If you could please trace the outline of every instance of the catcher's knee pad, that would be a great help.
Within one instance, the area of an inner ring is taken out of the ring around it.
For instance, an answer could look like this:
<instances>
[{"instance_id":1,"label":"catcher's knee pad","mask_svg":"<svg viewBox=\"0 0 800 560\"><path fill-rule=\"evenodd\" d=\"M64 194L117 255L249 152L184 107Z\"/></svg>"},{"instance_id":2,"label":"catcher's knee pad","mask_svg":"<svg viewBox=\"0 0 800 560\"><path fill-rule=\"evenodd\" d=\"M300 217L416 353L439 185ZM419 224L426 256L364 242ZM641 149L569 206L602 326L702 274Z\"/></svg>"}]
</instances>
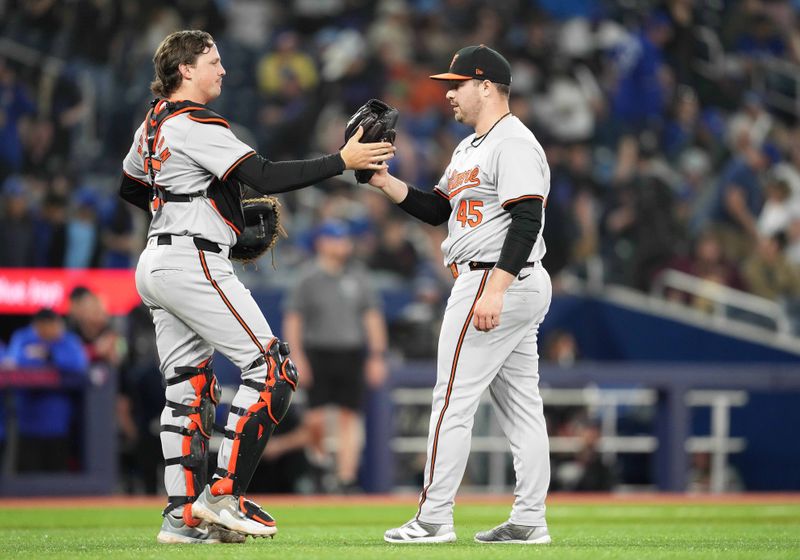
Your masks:
<instances>
[{"instance_id":1,"label":"catcher's knee pad","mask_svg":"<svg viewBox=\"0 0 800 560\"><path fill-rule=\"evenodd\" d=\"M247 409L231 406L231 413L240 416L235 430L226 430L225 437L233 441L230 458L227 470L219 469L216 474L222 478L214 483L211 491L215 494L243 494L248 486L270 436L287 412L291 402L292 395L296 389L298 376L296 367L288 357L290 348L275 337L268 347L265 355L256 360L248 369L248 371L266 364L266 377L264 382L247 379L243 380L244 385L259 392L259 399Z\"/></svg>"},{"instance_id":2,"label":"catcher's knee pad","mask_svg":"<svg viewBox=\"0 0 800 560\"><path fill-rule=\"evenodd\" d=\"M189 421L187 427L165 424L161 426L162 431L177 433L183 436L181 446L182 455L165 459L165 466L180 465L184 470L187 492L186 496L170 496L168 505L164 514L182 505L192 502L203 489L207 482L208 458L208 444L213 430L216 406L220 401L221 391L211 368L210 359L195 367L175 367L176 377L167 381L167 387L186 382L190 383L194 391L194 399L189 405L167 400L166 406L173 409L172 417L188 417ZM184 509L184 519L191 524L192 520Z\"/></svg>"},{"instance_id":3,"label":"catcher's knee pad","mask_svg":"<svg viewBox=\"0 0 800 560\"><path fill-rule=\"evenodd\" d=\"M267 349L268 359L267 390L262 392L262 399L266 400L270 417L277 425L282 420L289 408L293 394L297 387L298 375L298 370L289 357L290 351L288 343L279 341L276 337ZM266 391L267 398L263 397Z\"/></svg>"}]
</instances>

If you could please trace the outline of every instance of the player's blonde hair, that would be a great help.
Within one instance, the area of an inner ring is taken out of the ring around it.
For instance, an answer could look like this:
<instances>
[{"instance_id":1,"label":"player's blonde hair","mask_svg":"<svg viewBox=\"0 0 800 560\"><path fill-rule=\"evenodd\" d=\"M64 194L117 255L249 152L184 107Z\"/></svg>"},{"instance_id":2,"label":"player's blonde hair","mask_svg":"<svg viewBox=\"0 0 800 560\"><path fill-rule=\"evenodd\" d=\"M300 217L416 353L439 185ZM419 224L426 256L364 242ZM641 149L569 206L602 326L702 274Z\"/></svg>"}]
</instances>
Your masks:
<instances>
[{"instance_id":1,"label":"player's blonde hair","mask_svg":"<svg viewBox=\"0 0 800 560\"><path fill-rule=\"evenodd\" d=\"M180 87L182 80L182 76L179 70L179 64L194 65L199 55L204 53L214 45L214 40L209 33L199 30L184 30L172 33L163 40L154 54L153 60L155 76L150 86L151 91L158 97L167 97Z\"/></svg>"}]
</instances>

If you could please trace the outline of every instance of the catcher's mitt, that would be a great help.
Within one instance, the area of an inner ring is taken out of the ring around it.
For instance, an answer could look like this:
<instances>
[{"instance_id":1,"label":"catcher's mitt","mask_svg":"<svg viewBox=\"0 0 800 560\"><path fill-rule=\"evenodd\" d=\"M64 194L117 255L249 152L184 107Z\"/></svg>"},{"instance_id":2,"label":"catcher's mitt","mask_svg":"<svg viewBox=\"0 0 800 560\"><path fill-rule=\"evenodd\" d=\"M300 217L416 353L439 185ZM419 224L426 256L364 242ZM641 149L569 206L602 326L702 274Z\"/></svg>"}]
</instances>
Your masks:
<instances>
[{"instance_id":1,"label":"catcher's mitt","mask_svg":"<svg viewBox=\"0 0 800 560\"><path fill-rule=\"evenodd\" d=\"M394 127L399 116L398 110L377 99L371 99L357 110L350 118L346 126L344 135L346 143L361 125L365 131L360 139L361 143L387 142L394 143L395 137ZM374 170L356 170L355 175L358 183L367 183L374 173Z\"/></svg>"},{"instance_id":2,"label":"catcher's mitt","mask_svg":"<svg viewBox=\"0 0 800 560\"><path fill-rule=\"evenodd\" d=\"M237 242L231 249L230 259L246 263L253 262L269 250L274 249L279 236L286 237L286 232L281 224L280 202L275 197L269 196L254 198L242 199L242 206L245 222L245 227L239 236Z\"/></svg>"}]
</instances>

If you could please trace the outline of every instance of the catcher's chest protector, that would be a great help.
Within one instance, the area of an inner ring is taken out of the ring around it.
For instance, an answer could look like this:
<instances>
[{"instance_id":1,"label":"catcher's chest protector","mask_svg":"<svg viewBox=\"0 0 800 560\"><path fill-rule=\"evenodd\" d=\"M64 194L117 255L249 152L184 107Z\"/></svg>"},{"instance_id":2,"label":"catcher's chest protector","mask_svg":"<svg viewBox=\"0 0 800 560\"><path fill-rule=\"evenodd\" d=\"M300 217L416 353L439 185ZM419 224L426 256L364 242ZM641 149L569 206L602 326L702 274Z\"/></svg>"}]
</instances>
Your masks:
<instances>
[{"instance_id":1,"label":"catcher's chest protector","mask_svg":"<svg viewBox=\"0 0 800 560\"><path fill-rule=\"evenodd\" d=\"M190 101L172 102L157 99L152 102L153 107L146 118L146 134L148 155L144 158L144 171L150 175L155 197L164 202L188 202L190 198L169 196L168 185L157 184L156 175L162 164L169 156L169 149L165 147L163 152L158 153L161 127L166 120L184 113L191 113L191 120L209 125L231 127L225 119L204 105ZM242 208L242 188L239 182L231 178L222 181L215 177L205 195L212 201L218 211L238 237L245 228L245 220ZM201 193L193 196L203 196Z\"/></svg>"}]
</instances>

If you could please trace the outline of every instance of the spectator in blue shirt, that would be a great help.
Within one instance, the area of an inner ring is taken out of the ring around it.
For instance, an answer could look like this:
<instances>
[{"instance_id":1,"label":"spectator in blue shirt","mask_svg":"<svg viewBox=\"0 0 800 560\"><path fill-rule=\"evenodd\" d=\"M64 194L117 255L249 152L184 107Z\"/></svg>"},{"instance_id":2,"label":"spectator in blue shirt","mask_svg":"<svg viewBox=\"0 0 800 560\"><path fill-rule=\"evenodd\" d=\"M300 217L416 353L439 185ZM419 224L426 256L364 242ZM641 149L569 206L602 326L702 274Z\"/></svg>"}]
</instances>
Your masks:
<instances>
[{"instance_id":1,"label":"spectator in blue shirt","mask_svg":"<svg viewBox=\"0 0 800 560\"><path fill-rule=\"evenodd\" d=\"M722 242L726 252L726 257L737 263L752 252L759 238L757 227L757 218L763 204L762 178L769 168L781 158L774 145L765 144L761 149L745 143L723 169L712 197L709 217L713 226L722 237Z\"/></svg>"},{"instance_id":2,"label":"spectator in blue shirt","mask_svg":"<svg viewBox=\"0 0 800 560\"><path fill-rule=\"evenodd\" d=\"M663 46L670 37L672 32L669 21L663 14L656 13L646 21L642 31L619 44L612 54L618 75L618 81L611 99L612 116L624 125L623 133L636 134L645 129L660 125L666 103Z\"/></svg>"},{"instance_id":3,"label":"spectator in blue shirt","mask_svg":"<svg viewBox=\"0 0 800 560\"><path fill-rule=\"evenodd\" d=\"M787 48L786 42L772 20L768 15L762 13L753 15L745 30L738 38L735 45L735 51L744 56L754 59L768 57L781 57L785 56Z\"/></svg>"},{"instance_id":4,"label":"spectator in blue shirt","mask_svg":"<svg viewBox=\"0 0 800 560\"><path fill-rule=\"evenodd\" d=\"M19 436L18 457L18 471L54 471L66 469L70 455L70 434L74 405L69 395L59 391L19 390L16 395L15 406ZM34 315L31 325L13 333L8 347L7 361L19 368L55 368L64 376L86 377L88 360L79 338L66 330L62 318L50 309L42 309Z\"/></svg>"},{"instance_id":5,"label":"spectator in blue shirt","mask_svg":"<svg viewBox=\"0 0 800 560\"><path fill-rule=\"evenodd\" d=\"M9 63L5 57L0 56L0 147L0 182L8 175L21 170L24 158L24 150L22 140L20 136L20 125L35 112L35 106L33 100L19 79L15 70Z\"/></svg>"}]
</instances>

